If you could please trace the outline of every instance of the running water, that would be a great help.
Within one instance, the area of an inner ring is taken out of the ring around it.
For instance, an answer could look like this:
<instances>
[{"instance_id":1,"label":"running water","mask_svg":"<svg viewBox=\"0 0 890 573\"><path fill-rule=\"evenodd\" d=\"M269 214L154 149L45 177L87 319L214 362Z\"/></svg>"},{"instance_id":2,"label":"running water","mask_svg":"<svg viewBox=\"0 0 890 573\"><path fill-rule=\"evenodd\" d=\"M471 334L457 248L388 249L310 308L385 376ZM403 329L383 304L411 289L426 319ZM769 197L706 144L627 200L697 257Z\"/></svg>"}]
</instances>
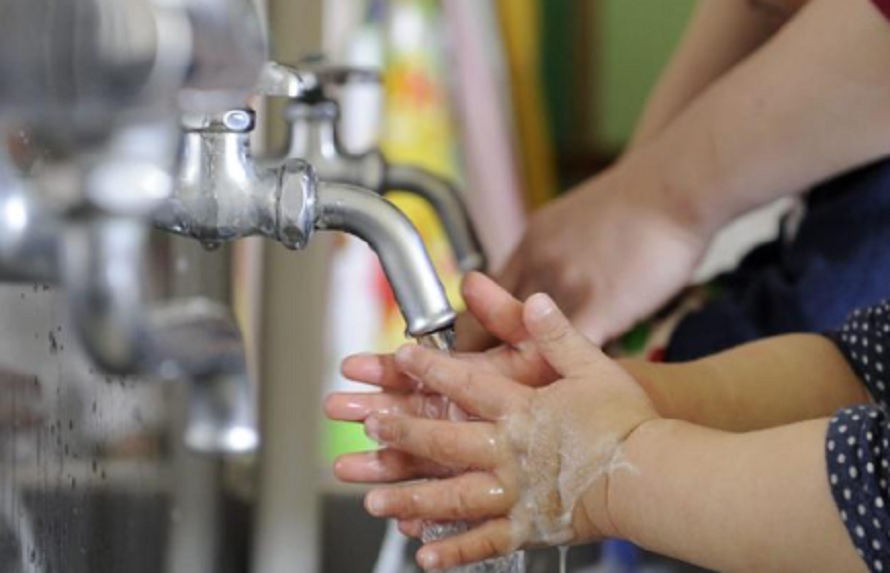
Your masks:
<instances>
[{"instance_id":1,"label":"running water","mask_svg":"<svg viewBox=\"0 0 890 573\"><path fill-rule=\"evenodd\" d=\"M567 573L567 558L569 547L567 546L561 546L558 548L559 552L559 573Z\"/></svg>"},{"instance_id":2,"label":"running water","mask_svg":"<svg viewBox=\"0 0 890 573\"><path fill-rule=\"evenodd\" d=\"M450 569L444 573L525 573L525 557L524 552L518 551L507 556L483 562ZM451 523L447 524L429 523L424 526L422 541L426 543L452 536L468 531L467 523ZM449 329L427 335L418 339L418 343L422 346L452 353L454 348L454 331ZM444 400L435 411L430 413L442 418L449 417L459 418L463 414L455 407ZM423 388L418 388L416 392L421 393Z\"/></svg>"}]
</instances>

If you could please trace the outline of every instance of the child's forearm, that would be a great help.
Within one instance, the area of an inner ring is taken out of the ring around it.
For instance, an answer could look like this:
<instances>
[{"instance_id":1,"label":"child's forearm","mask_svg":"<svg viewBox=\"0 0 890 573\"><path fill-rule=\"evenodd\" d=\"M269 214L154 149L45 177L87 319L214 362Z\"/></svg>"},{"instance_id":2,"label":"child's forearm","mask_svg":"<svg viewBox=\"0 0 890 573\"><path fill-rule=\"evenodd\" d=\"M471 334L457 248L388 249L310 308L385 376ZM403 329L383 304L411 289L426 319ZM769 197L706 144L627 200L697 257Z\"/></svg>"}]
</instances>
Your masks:
<instances>
[{"instance_id":1,"label":"child's forearm","mask_svg":"<svg viewBox=\"0 0 890 573\"><path fill-rule=\"evenodd\" d=\"M825 337L817 335L788 335L755 342L694 362L679 364L655 364L636 361L621 361L622 366L631 373L645 389L662 416L686 421L712 428L734 431L750 431L828 416L840 408L870 401L866 390L835 345Z\"/></svg>"},{"instance_id":2,"label":"child's forearm","mask_svg":"<svg viewBox=\"0 0 890 573\"><path fill-rule=\"evenodd\" d=\"M608 512L617 530L616 535L635 541L643 547L723 572L789 573L823 571L865 571L849 539L831 495L824 455L824 440L828 421L819 420L748 434L732 434L672 420L654 420L643 425L625 442L621 467L609 475Z\"/></svg>"}]
</instances>

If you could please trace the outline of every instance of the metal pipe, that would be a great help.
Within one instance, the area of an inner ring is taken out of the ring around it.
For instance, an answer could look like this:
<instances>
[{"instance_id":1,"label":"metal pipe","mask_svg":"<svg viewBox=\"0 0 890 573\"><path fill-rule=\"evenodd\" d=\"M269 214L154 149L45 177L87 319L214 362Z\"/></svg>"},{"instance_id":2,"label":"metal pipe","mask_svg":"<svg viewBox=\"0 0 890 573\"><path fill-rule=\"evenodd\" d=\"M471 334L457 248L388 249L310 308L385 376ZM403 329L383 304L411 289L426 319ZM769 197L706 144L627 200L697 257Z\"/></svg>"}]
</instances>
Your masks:
<instances>
[{"instance_id":1,"label":"metal pipe","mask_svg":"<svg viewBox=\"0 0 890 573\"><path fill-rule=\"evenodd\" d=\"M253 451L259 442L256 416L257 400L255 388L250 379L243 341L238 326L227 308L208 299L199 298L157 306L150 314L149 321L154 336L157 355L162 358L160 374L167 378L191 380L187 422L184 437L184 443L194 450L204 452L240 453Z\"/></svg>"},{"instance_id":2,"label":"metal pipe","mask_svg":"<svg viewBox=\"0 0 890 573\"><path fill-rule=\"evenodd\" d=\"M334 183L319 183L315 228L322 230L331 230L347 232L363 240L377 253L407 324L407 333L415 338L452 329L456 314L450 304L418 231L404 214L386 200L372 192L356 187Z\"/></svg>"},{"instance_id":3,"label":"metal pipe","mask_svg":"<svg viewBox=\"0 0 890 573\"><path fill-rule=\"evenodd\" d=\"M250 0L3 0L0 9L0 114L22 121L53 122L59 132L110 131L123 117L160 117L172 113L178 106L193 111L209 111L229 108L244 100L254 83L266 58L267 43L255 8Z\"/></svg>"},{"instance_id":4,"label":"metal pipe","mask_svg":"<svg viewBox=\"0 0 890 573\"><path fill-rule=\"evenodd\" d=\"M62 264L72 315L87 353L104 370L125 375L148 374L170 379L182 378L191 384L190 414L185 436L186 444L194 450L210 454L229 455L252 451L258 444L254 390L248 375L245 355L237 326L225 308L208 301L175 302L150 308L145 285L148 231L144 222L132 217L95 216L65 226Z\"/></svg>"},{"instance_id":5,"label":"metal pipe","mask_svg":"<svg viewBox=\"0 0 890 573\"><path fill-rule=\"evenodd\" d=\"M323 100L309 104L301 101L292 102L285 110L285 115L287 134L287 150L283 157L298 158L312 163L317 167L331 162L331 171L336 171L337 175L357 177L362 174L351 172L356 167L347 167L347 164L355 164L357 156L344 152L337 128L340 112L339 103ZM372 187L376 192L378 187Z\"/></svg>"},{"instance_id":6,"label":"metal pipe","mask_svg":"<svg viewBox=\"0 0 890 573\"><path fill-rule=\"evenodd\" d=\"M461 193L453 183L420 167L400 164L389 164L380 151L375 149L361 154L349 153L340 141L337 125L340 115L339 103L329 99L307 102L300 100L292 102L285 112L289 130L287 157L302 159L312 164L322 179L326 181L364 187L382 195L390 191L405 191L419 196L430 204L441 221L461 272L486 269L486 259Z\"/></svg>"},{"instance_id":7,"label":"metal pipe","mask_svg":"<svg viewBox=\"0 0 890 573\"><path fill-rule=\"evenodd\" d=\"M4 150L0 149L0 282L51 282L57 279L58 258L57 253L59 227L59 219L53 212L40 202L37 196L19 176L6 155Z\"/></svg>"},{"instance_id":8,"label":"metal pipe","mask_svg":"<svg viewBox=\"0 0 890 573\"><path fill-rule=\"evenodd\" d=\"M452 182L420 167L396 164L388 164L384 178L384 187L387 191L400 190L413 193L428 201L439 216L454 251L461 272L479 271L486 270L486 261L483 249L474 229L471 218L460 192Z\"/></svg>"}]
</instances>

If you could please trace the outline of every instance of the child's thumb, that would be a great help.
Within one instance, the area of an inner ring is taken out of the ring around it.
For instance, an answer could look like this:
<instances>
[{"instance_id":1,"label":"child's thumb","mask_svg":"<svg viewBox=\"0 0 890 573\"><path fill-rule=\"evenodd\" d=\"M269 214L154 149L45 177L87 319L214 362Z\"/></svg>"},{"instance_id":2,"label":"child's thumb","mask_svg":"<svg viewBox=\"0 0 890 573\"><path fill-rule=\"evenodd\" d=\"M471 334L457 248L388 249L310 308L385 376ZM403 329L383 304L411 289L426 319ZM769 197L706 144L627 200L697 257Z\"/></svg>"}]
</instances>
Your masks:
<instances>
[{"instance_id":1,"label":"child's thumb","mask_svg":"<svg viewBox=\"0 0 890 573\"><path fill-rule=\"evenodd\" d=\"M564 376L580 375L587 371L601 355L601 351L573 327L551 298L545 294L535 294L526 301L523 317L527 329L538 350L549 364L558 372Z\"/></svg>"}]
</instances>

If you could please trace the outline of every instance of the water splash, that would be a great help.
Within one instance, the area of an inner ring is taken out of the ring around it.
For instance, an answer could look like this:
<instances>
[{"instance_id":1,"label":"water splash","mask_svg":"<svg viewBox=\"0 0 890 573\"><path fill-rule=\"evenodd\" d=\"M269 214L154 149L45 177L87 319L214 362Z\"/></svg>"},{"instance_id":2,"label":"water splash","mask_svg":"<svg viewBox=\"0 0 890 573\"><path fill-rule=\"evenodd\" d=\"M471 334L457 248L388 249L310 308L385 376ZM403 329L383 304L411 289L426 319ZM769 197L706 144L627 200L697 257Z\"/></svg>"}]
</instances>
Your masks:
<instances>
[{"instance_id":1,"label":"water splash","mask_svg":"<svg viewBox=\"0 0 890 573\"><path fill-rule=\"evenodd\" d=\"M567 558L569 550L569 546L561 546L558 548L559 554L559 569L560 573L567 573Z\"/></svg>"},{"instance_id":2,"label":"water splash","mask_svg":"<svg viewBox=\"0 0 890 573\"><path fill-rule=\"evenodd\" d=\"M447 352L453 354L455 343L455 331L451 328L446 329L430 333L422 336L417 339L418 344L424 347Z\"/></svg>"},{"instance_id":3,"label":"water splash","mask_svg":"<svg viewBox=\"0 0 890 573\"><path fill-rule=\"evenodd\" d=\"M448 569L442 573L525 573L525 552L519 551L506 556L486 561ZM464 523L453 523L447 524L431 523L424 526L422 541L426 543L464 533L468 530L468 525Z\"/></svg>"},{"instance_id":4,"label":"water splash","mask_svg":"<svg viewBox=\"0 0 890 573\"><path fill-rule=\"evenodd\" d=\"M483 562L450 569L446 573L524 573L526 568L524 552L519 551L507 556ZM446 524L430 523L423 526L422 541L426 543L460 534L466 532L470 527L465 523L452 523ZM428 334L419 338L418 343L422 346L438 350L452 354L455 346L455 334L453 329L447 329ZM446 415L452 415L455 409L444 403L441 411ZM419 387L416 391L420 393L423 389Z\"/></svg>"}]
</instances>

